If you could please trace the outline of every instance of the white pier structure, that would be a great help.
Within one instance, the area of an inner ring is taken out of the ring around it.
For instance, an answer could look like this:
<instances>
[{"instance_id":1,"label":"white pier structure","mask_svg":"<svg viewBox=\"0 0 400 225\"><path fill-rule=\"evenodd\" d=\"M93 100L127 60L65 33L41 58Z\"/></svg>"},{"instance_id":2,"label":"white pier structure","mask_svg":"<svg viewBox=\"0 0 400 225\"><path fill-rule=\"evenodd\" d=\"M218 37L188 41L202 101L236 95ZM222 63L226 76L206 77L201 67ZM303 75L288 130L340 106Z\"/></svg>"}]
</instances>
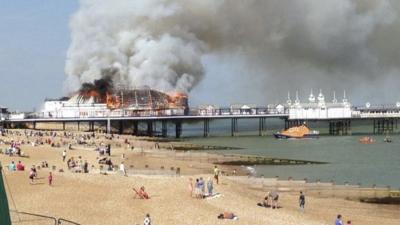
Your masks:
<instances>
[{"instance_id":1,"label":"white pier structure","mask_svg":"<svg viewBox=\"0 0 400 225\"><path fill-rule=\"evenodd\" d=\"M289 117L289 120L313 120L336 119L348 119L352 118L352 110L351 105L348 101L344 91L344 96L342 101L338 102L336 98L335 93L331 102L326 102L323 94L321 90L316 98L311 89L311 92L307 103L301 103L299 99L298 93L296 91L296 98L293 104L290 98L290 95L288 96L287 105Z\"/></svg>"},{"instance_id":2,"label":"white pier structure","mask_svg":"<svg viewBox=\"0 0 400 225\"><path fill-rule=\"evenodd\" d=\"M4 121L8 119L9 119L9 113L6 107L4 107L0 105L0 121Z\"/></svg>"},{"instance_id":3,"label":"white pier structure","mask_svg":"<svg viewBox=\"0 0 400 225\"><path fill-rule=\"evenodd\" d=\"M198 121L204 123L204 136L208 136L210 131L210 122L221 119L231 119L231 136L239 132L238 121L242 119L259 119L259 136L265 135L267 128L267 120L272 118L284 120L286 128L299 125L306 122L324 121L329 124L329 135L344 135L351 134L351 123L358 120L371 121L373 125L373 133L390 133L397 129L397 125L400 118L400 102L390 106L384 105L372 106L368 103L362 107L354 107L347 98L345 91L341 100L337 100L334 92L332 100L327 100L321 90L316 97L311 90L308 101L301 102L296 91L296 99L292 102L289 95L286 104L269 104L265 106L258 106L251 104L238 104L227 107L222 107L214 105L207 105L185 111L185 109L176 107L154 109L144 104L146 98L141 102L141 98L137 98L136 103L127 107L114 109L105 104L96 102L91 98L85 100L73 98L66 100L50 100L46 101L41 111L34 114L2 114L3 124L11 128L16 124L31 124L34 129L37 123L63 123L63 130L66 123L79 123L89 123L90 130L94 131L94 124L106 124L107 131L111 131L111 124L118 124L119 133L123 133L125 126L133 127L133 134L139 134L139 124L147 124L146 135L153 136L156 132L156 123L161 123L162 127L161 132L162 136L166 137L168 124L175 124L176 137L180 137L183 123L190 123Z\"/></svg>"}]
</instances>

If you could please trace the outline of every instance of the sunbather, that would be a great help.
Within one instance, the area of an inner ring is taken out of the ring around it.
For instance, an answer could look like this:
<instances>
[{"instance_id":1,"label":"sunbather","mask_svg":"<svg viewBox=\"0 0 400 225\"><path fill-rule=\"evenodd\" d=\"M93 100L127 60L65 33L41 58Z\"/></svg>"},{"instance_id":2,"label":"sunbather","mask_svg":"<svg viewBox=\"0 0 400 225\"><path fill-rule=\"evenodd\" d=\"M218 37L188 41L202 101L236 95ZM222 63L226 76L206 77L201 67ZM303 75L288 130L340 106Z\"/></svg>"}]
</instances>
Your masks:
<instances>
[{"instance_id":1,"label":"sunbather","mask_svg":"<svg viewBox=\"0 0 400 225\"><path fill-rule=\"evenodd\" d=\"M219 214L217 218L220 219L231 219L236 220L239 218L231 212L225 212L221 214Z\"/></svg>"},{"instance_id":2,"label":"sunbather","mask_svg":"<svg viewBox=\"0 0 400 225\"><path fill-rule=\"evenodd\" d=\"M145 190L144 186L143 185L139 190L134 189L136 188L131 188L134 190L135 194L134 198L135 196L135 199L137 195L140 199L150 199L149 195L148 194Z\"/></svg>"},{"instance_id":3,"label":"sunbather","mask_svg":"<svg viewBox=\"0 0 400 225\"><path fill-rule=\"evenodd\" d=\"M258 206L267 207L271 207L271 198L269 198L270 191L269 193L268 191L262 202L257 204Z\"/></svg>"}]
</instances>

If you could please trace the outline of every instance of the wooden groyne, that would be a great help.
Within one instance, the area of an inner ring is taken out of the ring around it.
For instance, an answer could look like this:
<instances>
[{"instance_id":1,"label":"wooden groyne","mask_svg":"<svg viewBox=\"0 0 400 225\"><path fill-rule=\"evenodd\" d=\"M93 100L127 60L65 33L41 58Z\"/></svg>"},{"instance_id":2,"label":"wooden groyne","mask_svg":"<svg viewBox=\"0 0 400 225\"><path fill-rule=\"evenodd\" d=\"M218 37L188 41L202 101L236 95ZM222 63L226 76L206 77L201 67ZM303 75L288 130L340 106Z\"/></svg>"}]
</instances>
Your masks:
<instances>
[{"instance_id":1,"label":"wooden groyne","mask_svg":"<svg viewBox=\"0 0 400 225\"><path fill-rule=\"evenodd\" d=\"M218 162L215 164L228 165L241 166L241 165L245 166L260 165L297 165L318 164L327 164L327 162L312 161L306 160L291 159L275 158L260 156L249 155L233 154L222 154L223 158L223 162Z\"/></svg>"},{"instance_id":2,"label":"wooden groyne","mask_svg":"<svg viewBox=\"0 0 400 225\"><path fill-rule=\"evenodd\" d=\"M389 187L378 187L374 185L371 187L367 187L359 185L352 185L347 183L343 184L337 184L334 182L309 182L306 180L294 180L290 178L287 180L281 180L278 178L249 177L247 176L229 176L228 179L241 183L247 184L249 188L262 190L265 191L276 190L280 192L293 193L297 194L300 190L308 194L306 195L327 198L339 198L364 202L368 203L385 204L400 204L400 190Z\"/></svg>"}]
</instances>

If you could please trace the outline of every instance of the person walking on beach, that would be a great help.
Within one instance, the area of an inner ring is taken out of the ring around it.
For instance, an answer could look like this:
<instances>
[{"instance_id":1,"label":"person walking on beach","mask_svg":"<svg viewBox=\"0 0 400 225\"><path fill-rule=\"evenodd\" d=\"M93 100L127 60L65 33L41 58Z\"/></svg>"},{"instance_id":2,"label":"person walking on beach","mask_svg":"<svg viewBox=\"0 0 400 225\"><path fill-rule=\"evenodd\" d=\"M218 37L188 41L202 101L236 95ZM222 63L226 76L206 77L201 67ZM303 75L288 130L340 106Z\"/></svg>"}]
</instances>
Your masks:
<instances>
[{"instance_id":1,"label":"person walking on beach","mask_svg":"<svg viewBox=\"0 0 400 225\"><path fill-rule=\"evenodd\" d=\"M126 170L124 164L124 162L121 162L120 166L120 170L124 176L127 176Z\"/></svg>"},{"instance_id":2,"label":"person walking on beach","mask_svg":"<svg viewBox=\"0 0 400 225\"><path fill-rule=\"evenodd\" d=\"M65 163L66 155L66 150L64 150L62 154L63 163L64 161Z\"/></svg>"},{"instance_id":3,"label":"person walking on beach","mask_svg":"<svg viewBox=\"0 0 400 225\"><path fill-rule=\"evenodd\" d=\"M8 165L9 171L16 171L16 165L13 160L9 165L9 167Z\"/></svg>"},{"instance_id":4,"label":"person walking on beach","mask_svg":"<svg viewBox=\"0 0 400 225\"><path fill-rule=\"evenodd\" d=\"M213 182L211 178L209 177L207 182L208 196L212 196L213 194Z\"/></svg>"},{"instance_id":5,"label":"person walking on beach","mask_svg":"<svg viewBox=\"0 0 400 225\"><path fill-rule=\"evenodd\" d=\"M272 209L278 209L278 205L279 195L277 191L275 190L270 192L269 191L268 197L271 198L271 205Z\"/></svg>"},{"instance_id":6,"label":"person walking on beach","mask_svg":"<svg viewBox=\"0 0 400 225\"><path fill-rule=\"evenodd\" d=\"M37 171L35 165L33 165L32 168L33 174L36 179L37 177Z\"/></svg>"},{"instance_id":7,"label":"person walking on beach","mask_svg":"<svg viewBox=\"0 0 400 225\"><path fill-rule=\"evenodd\" d=\"M87 161L86 159L83 165L83 171L84 173L88 173L89 172L88 167L89 166Z\"/></svg>"},{"instance_id":8,"label":"person walking on beach","mask_svg":"<svg viewBox=\"0 0 400 225\"><path fill-rule=\"evenodd\" d=\"M29 175L30 183L33 184L34 182L35 173L33 167L30 169Z\"/></svg>"},{"instance_id":9,"label":"person walking on beach","mask_svg":"<svg viewBox=\"0 0 400 225\"><path fill-rule=\"evenodd\" d=\"M343 225L342 218L343 217L339 214L336 219L335 221L335 225Z\"/></svg>"},{"instance_id":10,"label":"person walking on beach","mask_svg":"<svg viewBox=\"0 0 400 225\"><path fill-rule=\"evenodd\" d=\"M198 182L198 186L200 194L200 198L204 198L205 194L205 183L202 177L200 177Z\"/></svg>"},{"instance_id":11,"label":"person walking on beach","mask_svg":"<svg viewBox=\"0 0 400 225\"><path fill-rule=\"evenodd\" d=\"M106 154L109 156L111 156L111 144L108 144L106 148Z\"/></svg>"},{"instance_id":12,"label":"person walking on beach","mask_svg":"<svg viewBox=\"0 0 400 225\"><path fill-rule=\"evenodd\" d=\"M49 186L52 186L53 177L52 172L49 172L48 181Z\"/></svg>"},{"instance_id":13,"label":"person walking on beach","mask_svg":"<svg viewBox=\"0 0 400 225\"><path fill-rule=\"evenodd\" d=\"M346 224L347 225L351 225L352 224L350 220L348 220Z\"/></svg>"},{"instance_id":14,"label":"person walking on beach","mask_svg":"<svg viewBox=\"0 0 400 225\"><path fill-rule=\"evenodd\" d=\"M220 172L217 166L215 166L214 169L214 179L216 180L216 184L219 184L219 174Z\"/></svg>"},{"instance_id":15,"label":"person walking on beach","mask_svg":"<svg viewBox=\"0 0 400 225\"><path fill-rule=\"evenodd\" d=\"M149 214L146 214L146 218L145 216L143 224L146 225L151 225L151 219Z\"/></svg>"},{"instance_id":16,"label":"person walking on beach","mask_svg":"<svg viewBox=\"0 0 400 225\"><path fill-rule=\"evenodd\" d=\"M305 204L305 196L303 192L301 191L300 190L299 203L300 211L304 212Z\"/></svg>"},{"instance_id":17,"label":"person walking on beach","mask_svg":"<svg viewBox=\"0 0 400 225\"><path fill-rule=\"evenodd\" d=\"M192 197L193 197L194 187L193 182L193 178L189 178L188 182L188 186L189 196Z\"/></svg>"}]
</instances>

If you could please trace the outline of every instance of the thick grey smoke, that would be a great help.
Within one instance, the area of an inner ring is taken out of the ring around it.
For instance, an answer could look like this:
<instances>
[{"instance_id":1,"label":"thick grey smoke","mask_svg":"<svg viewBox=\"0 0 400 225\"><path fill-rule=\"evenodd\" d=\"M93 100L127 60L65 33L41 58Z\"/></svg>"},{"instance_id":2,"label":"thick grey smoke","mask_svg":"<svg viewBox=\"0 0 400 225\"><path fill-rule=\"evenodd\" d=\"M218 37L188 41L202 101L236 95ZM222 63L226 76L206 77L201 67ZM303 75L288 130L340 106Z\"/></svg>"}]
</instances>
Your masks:
<instances>
[{"instance_id":1,"label":"thick grey smoke","mask_svg":"<svg viewBox=\"0 0 400 225\"><path fill-rule=\"evenodd\" d=\"M400 64L399 59L400 46L398 41L400 29L398 20L399 2L388 0L238 0L178 0L174 1L162 0L82 0L79 10L71 17L72 42L68 52L66 71L68 78L66 84L67 92L79 89L81 84L101 78L101 71L105 68L115 68L119 70L113 78L115 84L129 87L148 86L165 91L173 90L190 91L201 81L204 75L225 79L226 85L220 89L251 87L245 91L227 92L233 97L241 96L252 97L257 95L272 96L279 94L285 96L287 90L316 88L333 89L351 89L355 92L374 83L386 85L398 77ZM222 66L227 69L214 75L211 68ZM215 94L222 93L218 90L214 90Z\"/></svg>"}]
</instances>

